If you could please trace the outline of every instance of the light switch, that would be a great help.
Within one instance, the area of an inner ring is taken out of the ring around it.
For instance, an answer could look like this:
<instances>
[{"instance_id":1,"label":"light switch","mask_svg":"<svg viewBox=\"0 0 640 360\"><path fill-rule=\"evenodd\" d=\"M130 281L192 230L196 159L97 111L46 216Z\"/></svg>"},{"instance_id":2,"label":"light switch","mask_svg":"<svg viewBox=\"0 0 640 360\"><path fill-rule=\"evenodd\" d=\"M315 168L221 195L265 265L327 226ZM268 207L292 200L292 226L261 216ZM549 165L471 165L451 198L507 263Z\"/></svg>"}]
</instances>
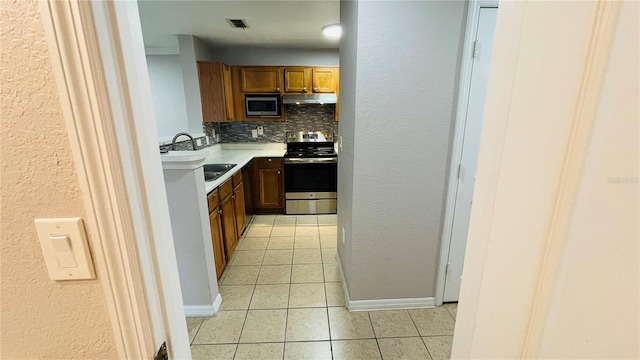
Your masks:
<instances>
[{"instance_id":1,"label":"light switch","mask_svg":"<svg viewBox=\"0 0 640 360\"><path fill-rule=\"evenodd\" d=\"M51 243L55 251L55 255L59 266L65 268L72 268L77 266L77 263L75 259L68 235L54 235L50 237Z\"/></svg>"},{"instance_id":2,"label":"light switch","mask_svg":"<svg viewBox=\"0 0 640 360\"><path fill-rule=\"evenodd\" d=\"M256 129L252 130L251 129L252 136L253 138L257 138L258 137L258 133Z\"/></svg>"},{"instance_id":3,"label":"light switch","mask_svg":"<svg viewBox=\"0 0 640 360\"><path fill-rule=\"evenodd\" d=\"M36 219L35 224L49 274L50 278L54 280L68 280L91 279L95 278L94 270L84 226L81 218L61 218L56 219Z\"/></svg>"}]
</instances>

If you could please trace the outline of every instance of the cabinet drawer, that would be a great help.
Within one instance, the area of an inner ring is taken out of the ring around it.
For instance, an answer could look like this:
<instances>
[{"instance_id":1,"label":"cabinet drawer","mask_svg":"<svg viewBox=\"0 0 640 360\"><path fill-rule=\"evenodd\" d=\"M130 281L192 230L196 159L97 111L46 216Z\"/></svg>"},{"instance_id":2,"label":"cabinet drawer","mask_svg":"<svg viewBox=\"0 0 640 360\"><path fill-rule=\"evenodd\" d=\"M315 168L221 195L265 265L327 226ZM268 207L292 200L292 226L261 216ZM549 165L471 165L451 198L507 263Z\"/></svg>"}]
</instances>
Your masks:
<instances>
[{"instance_id":1,"label":"cabinet drawer","mask_svg":"<svg viewBox=\"0 0 640 360\"><path fill-rule=\"evenodd\" d=\"M230 178L227 180L222 184L218 187L219 195L220 200L223 201L232 194L233 188L232 178Z\"/></svg>"},{"instance_id":2,"label":"cabinet drawer","mask_svg":"<svg viewBox=\"0 0 640 360\"><path fill-rule=\"evenodd\" d=\"M283 166L283 158L258 158L257 161L257 165L259 169L281 169Z\"/></svg>"},{"instance_id":3,"label":"cabinet drawer","mask_svg":"<svg viewBox=\"0 0 640 360\"><path fill-rule=\"evenodd\" d=\"M238 184L242 182L243 181L242 172L240 169L239 171L235 173L232 177L232 183L234 188L238 186Z\"/></svg>"},{"instance_id":4,"label":"cabinet drawer","mask_svg":"<svg viewBox=\"0 0 640 360\"><path fill-rule=\"evenodd\" d=\"M219 200L218 189L216 189L210 193L207 198L208 206L208 208L209 214L219 206Z\"/></svg>"}]
</instances>

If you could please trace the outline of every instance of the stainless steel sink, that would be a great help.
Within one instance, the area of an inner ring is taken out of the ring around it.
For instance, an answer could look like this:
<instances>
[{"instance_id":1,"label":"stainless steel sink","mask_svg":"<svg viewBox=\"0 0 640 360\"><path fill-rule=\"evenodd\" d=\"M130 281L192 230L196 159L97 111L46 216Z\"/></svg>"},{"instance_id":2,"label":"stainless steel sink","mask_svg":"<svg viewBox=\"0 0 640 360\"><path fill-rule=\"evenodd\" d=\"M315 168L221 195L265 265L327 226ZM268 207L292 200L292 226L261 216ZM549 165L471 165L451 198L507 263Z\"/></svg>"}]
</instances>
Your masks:
<instances>
[{"instance_id":1,"label":"stainless steel sink","mask_svg":"<svg viewBox=\"0 0 640 360\"><path fill-rule=\"evenodd\" d=\"M214 181L233 168L237 164L206 164L203 166L204 170L205 181Z\"/></svg>"},{"instance_id":2,"label":"stainless steel sink","mask_svg":"<svg viewBox=\"0 0 640 360\"><path fill-rule=\"evenodd\" d=\"M205 172L226 172L233 168L233 167L237 165L238 164L206 164L203 166Z\"/></svg>"}]
</instances>

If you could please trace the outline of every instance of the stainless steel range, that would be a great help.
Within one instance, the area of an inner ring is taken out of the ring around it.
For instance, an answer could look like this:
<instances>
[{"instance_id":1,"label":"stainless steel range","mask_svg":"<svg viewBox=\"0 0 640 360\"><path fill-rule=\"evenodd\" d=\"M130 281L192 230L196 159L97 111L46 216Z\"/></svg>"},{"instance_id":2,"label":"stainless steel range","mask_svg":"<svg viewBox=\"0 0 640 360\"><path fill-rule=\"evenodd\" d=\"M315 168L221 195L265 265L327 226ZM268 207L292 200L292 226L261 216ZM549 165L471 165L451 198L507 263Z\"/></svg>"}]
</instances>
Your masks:
<instances>
[{"instance_id":1,"label":"stainless steel range","mask_svg":"<svg viewBox=\"0 0 640 360\"><path fill-rule=\"evenodd\" d=\"M287 133L287 151L284 157L286 214L331 214L336 213L337 207L337 155L334 148L334 136L333 132L315 131L313 132L303 132Z\"/></svg>"}]
</instances>

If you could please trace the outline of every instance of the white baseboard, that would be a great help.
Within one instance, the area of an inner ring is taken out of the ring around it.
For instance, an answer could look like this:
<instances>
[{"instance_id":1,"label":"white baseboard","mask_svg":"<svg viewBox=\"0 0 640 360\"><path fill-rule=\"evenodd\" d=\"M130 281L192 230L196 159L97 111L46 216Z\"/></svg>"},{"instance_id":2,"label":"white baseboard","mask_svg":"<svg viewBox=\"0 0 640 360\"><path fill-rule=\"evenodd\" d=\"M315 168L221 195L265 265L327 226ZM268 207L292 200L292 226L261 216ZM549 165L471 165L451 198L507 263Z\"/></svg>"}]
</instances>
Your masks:
<instances>
[{"instance_id":1,"label":"white baseboard","mask_svg":"<svg viewBox=\"0 0 640 360\"><path fill-rule=\"evenodd\" d=\"M426 308L432 308L436 306L435 297L415 298L384 299L370 300L351 300L349 294L340 260L336 253L336 260L341 277L346 305L349 311L371 311L380 310L403 309Z\"/></svg>"},{"instance_id":2,"label":"white baseboard","mask_svg":"<svg viewBox=\"0 0 640 360\"><path fill-rule=\"evenodd\" d=\"M186 317L208 317L217 315L217 314L220 309L222 301L222 298L220 294L218 294L213 304L214 305L184 305L184 312Z\"/></svg>"}]
</instances>

